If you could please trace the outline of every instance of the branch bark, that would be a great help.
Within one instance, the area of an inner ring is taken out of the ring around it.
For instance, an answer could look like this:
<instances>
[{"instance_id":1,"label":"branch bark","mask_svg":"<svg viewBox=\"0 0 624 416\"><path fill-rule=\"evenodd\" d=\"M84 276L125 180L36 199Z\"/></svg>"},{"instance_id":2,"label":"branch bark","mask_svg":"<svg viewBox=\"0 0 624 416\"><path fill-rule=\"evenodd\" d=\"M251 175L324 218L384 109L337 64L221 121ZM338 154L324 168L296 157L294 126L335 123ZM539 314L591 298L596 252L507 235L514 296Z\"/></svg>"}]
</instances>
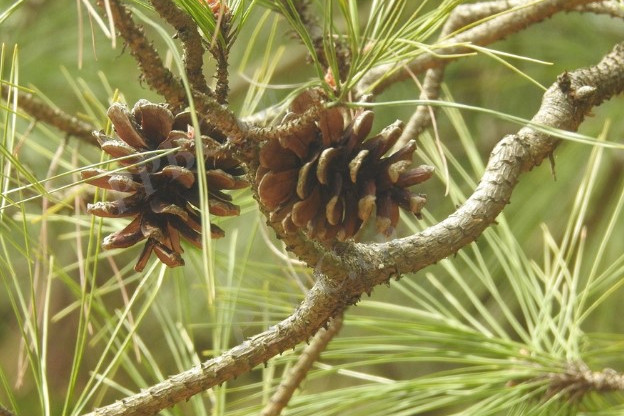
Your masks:
<instances>
[{"instance_id":1,"label":"branch bark","mask_svg":"<svg viewBox=\"0 0 624 416\"><path fill-rule=\"evenodd\" d=\"M127 44L132 54L137 61L148 84L152 88L164 97L168 103L175 108L180 109L186 106L187 100L184 88L181 81L170 72L164 65L158 53L150 42L145 37L142 28L133 21L130 11L117 0L110 0L110 9L116 27Z\"/></svg>"},{"instance_id":2,"label":"branch bark","mask_svg":"<svg viewBox=\"0 0 624 416\"><path fill-rule=\"evenodd\" d=\"M94 411L90 416L135 415L152 415L213 386L249 371L255 366L310 337L333 316L376 286L404 273L415 272L456 252L476 239L495 219L509 201L513 190L521 175L541 163L557 146L559 140L530 127L524 127L515 134L504 137L493 150L486 170L477 188L469 199L454 213L443 221L417 234L382 244L339 244L329 253L300 237L284 237L294 252L315 268L316 282L302 303L292 315L268 330L255 336L221 355L136 394ZM542 105L531 122L574 132L593 107L624 91L624 43L618 45L595 66L562 74L544 95Z\"/></svg>"},{"instance_id":3,"label":"branch bark","mask_svg":"<svg viewBox=\"0 0 624 416\"><path fill-rule=\"evenodd\" d=\"M203 56L205 51L202 43L202 39L198 31L198 27L189 15L181 10L170 0L151 0L151 3L159 14L162 17L172 26L176 29L177 34L183 45L185 72L193 89L210 96L213 94L211 90L208 86L203 71Z\"/></svg>"},{"instance_id":4,"label":"branch bark","mask_svg":"<svg viewBox=\"0 0 624 416\"><path fill-rule=\"evenodd\" d=\"M34 118L34 119L55 127L70 136L76 137L80 140L93 145L97 145L97 141L91 133L98 128L93 125L68 114L57 108L52 107L32 94L16 89L11 90L11 86L4 84L0 85L1 96L5 99L16 91L18 107Z\"/></svg>"},{"instance_id":5,"label":"branch bark","mask_svg":"<svg viewBox=\"0 0 624 416\"><path fill-rule=\"evenodd\" d=\"M336 336L342 327L343 319L343 311L332 319L329 323L326 329L322 329L318 331L308 346L304 349L295 365L290 370L280 383L270 400L261 412L260 416L279 416L290 400L295 391L303 381L314 363L319 359L320 355L325 349L330 341Z\"/></svg>"},{"instance_id":6,"label":"branch bark","mask_svg":"<svg viewBox=\"0 0 624 416\"><path fill-rule=\"evenodd\" d=\"M578 363L569 366L565 371L558 373L553 373L548 376L549 381L549 385L546 396L551 397L555 395L562 394L566 396L570 401L577 401L583 398L587 394L591 392L620 392L624 391L624 374L618 372L609 368L604 369L598 372L591 371L585 363Z\"/></svg>"}]
</instances>

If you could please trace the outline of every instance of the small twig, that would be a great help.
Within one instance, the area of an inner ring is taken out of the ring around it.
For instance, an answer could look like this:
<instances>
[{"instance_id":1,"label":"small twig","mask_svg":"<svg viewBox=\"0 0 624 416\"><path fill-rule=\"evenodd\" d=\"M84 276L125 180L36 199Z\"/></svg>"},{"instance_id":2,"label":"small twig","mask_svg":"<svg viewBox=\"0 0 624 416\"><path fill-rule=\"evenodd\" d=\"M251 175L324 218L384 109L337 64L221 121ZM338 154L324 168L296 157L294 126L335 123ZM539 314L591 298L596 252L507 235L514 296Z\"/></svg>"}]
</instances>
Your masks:
<instances>
[{"instance_id":1,"label":"small twig","mask_svg":"<svg viewBox=\"0 0 624 416\"><path fill-rule=\"evenodd\" d=\"M168 103L176 109L184 108L188 102L183 85L180 80L164 67L162 60L150 42L145 38L142 28L134 23L131 16L131 12L117 0L110 0L111 11L118 29L130 48L132 54L138 62L142 72L151 87L165 98ZM234 142L241 142L247 133L247 125L242 122L229 110L216 101L213 97L199 91L193 91L193 98L196 108L209 124L221 132Z\"/></svg>"},{"instance_id":2,"label":"small twig","mask_svg":"<svg viewBox=\"0 0 624 416\"><path fill-rule=\"evenodd\" d=\"M5 98L16 91L17 95L18 107L27 113L37 121L41 121L57 128L65 133L69 136L72 136L92 145L97 145L97 141L91 133L98 128L93 125L68 114L57 108L52 107L32 94L16 89L11 89L10 85L0 84L1 96Z\"/></svg>"},{"instance_id":3,"label":"small twig","mask_svg":"<svg viewBox=\"0 0 624 416\"><path fill-rule=\"evenodd\" d=\"M406 124L401 136L395 145L397 149L401 148L410 140L415 140L431 123L435 114L435 108L425 105L419 105ZM444 72L445 66L438 67L427 70L422 86L421 92L419 98L421 100L434 100L438 98L441 84L444 77Z\"/></svg>"},{"instance_id":4,"label":"small twig","mask_svg":"<svg viewBox=\"0 0 624 416\"><path fill-rule=\"evenodd\" d=\"M230 33L232 16L230 10L226 7L224 3L219 3L219 7L214 9L216 21L216 29L209 50L215 59L216 63L216 68L215 77L216 81L215 90L217 102L223 105L227 104L229 93L229 73L228 69L229 61L229 53L235 37ZM220 41L219 37L223 38Z\"/></svg>"},{"instance_id":5,"label":"small twig","mask_svg":"<svg viewBox=\"0 0 624 416\"><path fill-rule=\"evenodd\" d=\"M312 121L317 120L320 112L322 108L319 106L315 106L310 108L300 116L295 118L289 122L280 124L276 126L260 127L250 128L249 134L249 138L258 141L260 141L276 139L284 135L296 133L300 129L302 129L309 125Z\"/></svg>"},{"instance_id":6,"label":"small twig","mask_svg":"<svg viewBox=\"0 0 624 416\"><path fill-rule=\"evenodd\" d=\"M182 42L184 53L183 57L186 75L193 89L210 96L214 94L209 87L203 73L203 56L205 51L202 42L197 26L189 15L177 7L173 1L169 0L151 0L151 3L160 16L176 29L177 35Z\"/></svg>"},{"instance_id":7,"label":"small twig","mask_svg":"<svg viewBox=\"0 0 624 416\"><path fill-rule=\"evenodd\" d=\"M591 392L607 392L624 391L624 374L618 372L609 368L604 369L598 372L591 371L587 365L583 363L571 364L564 372L549 374L548 379L550 380L546 396L551 397L555 395L562 394L571 401L579 401L587 394Z\"/></svg>"},{"instance_id":8,"label":"small twig","mask_svg":"<svg viewBox=\"0 0 624 416\"><path fill-rule=\"evenodd\" d=\"M519 9L502 14L446 39L444 43L450 46L441 46L436 49L436 55L429 53L423 53L405 65L411 72L418 74L428 69L442 66L462 55L474 51L465 44L485 45L490 44L511 34L522 30L531 25L544 20L561 11L569 10L598 0L546 0L536 3L532 0L508 0L503 2L490 2L486 4L508 4ZM378 94L394 83L401 81L409 77L409 73L404 70L394 71L398 67L394 64L376 66L364 76L356 87L356 95L361 96L370 92ZM521 7L530 3L532 7Z\"/></svg>"},{"instance_id":9,"label":"small twig","mask_svg":"<svg viewBox=\"0 0 624 416\"><path fill-rule=\"evenodd\" d=\"M310 0L299 0L294 2L295 8L303 24L306 28L312 41L319 62L325 71L328 71L330 67L330 60L326 53L324 45L325 37L324 31L319 22L318 15L318 11L314 10ZM337 37L333 40L340 73L334 75L335 78L344 80L348 73L350 65L350 51L343 40Z\"/></svg>"},{"instance_id":10,"label":"small twig","mask_svg":"<svg viewBox=\"0 0 624 416\"><path fill-rule=\"evenodd\" d=\"M248 134L253 134L246 123L237 118L234 113L225 106L218 103L215 99L204 94L197 93L193 95L195 106L198 111L212 127L223 133L231 141L235 143L240 143L244 141L243 139L247 138Z\"/></svg>"},{"instance_id":11,"label":"small twig","mask_svg":"<svg viewBox=\"0 0 624 416\"><path fill-rule=\"evenodd\" d=\"M217 57L216 60L217 66L215 76L216 80L216 84L215 88L217 101L221 104L227 104L229 91L229 83L228 60L229 51L227 48L223 48L220 44L216 46L217 51L213 54Z\"/></svg>"},{"instance_id":12,"label":"small twig","mask_svg":"<svg viewBox=\"0 0 624 416\"><path fill-rule=\"evenodd\" d=\"M319 19L317 18L317 14L312 11L310 5L310 0L300 0L293 2L298 15L300 17L301 21L306 28L314 45L317 56L321 64L325 69L329 66L324 52L323 41L323 30L319 23Z\"/></svg>"},{"instance_id":13,"label":"small twig","mask_svg":"<svg viewBox=\"0 0 624 416\"><path fill-rule=\"evenodd\" d=\"M320 355L325 349L327 345L340 330L343 322L343 312L333 318L329 323L327 329L323 329L319 330L310 343L303 351L296 363L282 380L277 389L267 404L261 412L261 416L279 416L290 400L294 392L301 384L314 363L319 359Z\"/></svg>"},{"instance_id":14,"label":"small twig","mask_svg":"<svg viewBox=\"0 0 624 416\"><path fill-rule=\"evenodd\" d=\"M117 0L109 0L110 8L115 25L129 48L133 56L137 61L146 80L150 87L163 96L168 103L173 107L177 109L183 108L187 104L187 100L184 88L180 80L171 73L164 65L160 57L152 44L148 41L144 35L142 27L136 24L133 20L130 11Z\"/></svg>"},{"instance_id":15,"label":"small twig","mask_svg":"<svg viewBox=\"0 0 624 416\"><path fill-rule=\"evenodd\" d=\"M501 12L513 7L509 2L493 1L495 2L486 2L461 5L453 9L439 36L439 40L442 41L457 30L467 25ZM436 109L430 106L423 105L419 105L409 121L407 122L402 134L395 147L399 148L406 144L408 141L416 138L430 125L435 114ZM425 76L419 99L424 100L434 100L438 98L442 81L444 77L445 67L448 61L442 61L438 67L428 69Z\"/></svg>"},{"instance_id":16,"label":"small twig","mask_svg":"<svg viewBox=\"0 0 624 416\"><path fill-rule=\"evenodd\" d=\"M0 416L15 416L17 415L6 408L4 406L0 405Z\"/></svg>"}]
</instances>

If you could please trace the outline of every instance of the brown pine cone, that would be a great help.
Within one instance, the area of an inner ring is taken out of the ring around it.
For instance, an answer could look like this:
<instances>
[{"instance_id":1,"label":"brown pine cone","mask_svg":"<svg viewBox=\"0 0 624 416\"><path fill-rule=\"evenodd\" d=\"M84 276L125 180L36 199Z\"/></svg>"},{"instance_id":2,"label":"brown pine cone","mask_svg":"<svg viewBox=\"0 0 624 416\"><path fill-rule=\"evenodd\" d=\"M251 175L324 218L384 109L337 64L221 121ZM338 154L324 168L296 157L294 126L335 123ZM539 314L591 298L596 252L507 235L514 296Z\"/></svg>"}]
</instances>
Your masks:
<instances>
[{"instance_id":1,"label":"brown pine cone","mask_svg":"<svg viewBox=\"0 0 624 416\"><path fill-rule=\"evenodd\" d=\"M389 156L383 156L396 143L402 132L402 123L398 121L387 127L377 136L365 140L371 129L374 115L372 111L360 111L349 123L347 109L336 107L322 110L318 121L305 126L302 133L285 136L266 143L260 151L260 166L256 175L259 199L269 212L271 222L280 222L284 230L289 233L302 229L312 238L327 242L337 239L343 241L349 238L356 237L376 208L376 231L390 235L398 223L400 206L420 217L420 212L426 201L425 195L410 192L407 188L429 179L433 173L433 167L425 165L412 168L412 157L416 147L413 140ZM285 121L298 116L313 105L319 104L313 93L305 92L295 100Z\"/></svg>"},{"instance_id":2,"label":"brown pine cone","mask_svg":"<svg viewBox=\"0 0 624 416\"><path fill-rule=\"evenodd\" d=\"M130 193L127 197L110 202L98 202L87 206L88 213L103 217L135 217L126 227L104 238L101 246L106 249L129 247L143 240L147 240L135 266L137 272L143 270L152 252L170 268L183 265L180 236L201 249L201 219L194 136L190 112L183 112L174 116L165 106L139 100L130 112L123 104L115 103L109 109L107 113L119 138L110 137L100 132L94 132L102 149L114 158L123 158L118 162L125 168L123 172L108 173L100 169L87 169L82 171L82 176L90 184L106 189ZM231 196L221 191L225 189L240 189L249 184L239 176L245 173L239 164L219 148L226 138L213 131L204 123L199 123L204 150L207 182L209 193L209 212L214 215L223 216L239 215L239 207L231 203ZM210 229L212 238L222 237L225 232L212 223ZM176 149L170 153L159 156L156 150Z\"/></svg>"}]
</instances>

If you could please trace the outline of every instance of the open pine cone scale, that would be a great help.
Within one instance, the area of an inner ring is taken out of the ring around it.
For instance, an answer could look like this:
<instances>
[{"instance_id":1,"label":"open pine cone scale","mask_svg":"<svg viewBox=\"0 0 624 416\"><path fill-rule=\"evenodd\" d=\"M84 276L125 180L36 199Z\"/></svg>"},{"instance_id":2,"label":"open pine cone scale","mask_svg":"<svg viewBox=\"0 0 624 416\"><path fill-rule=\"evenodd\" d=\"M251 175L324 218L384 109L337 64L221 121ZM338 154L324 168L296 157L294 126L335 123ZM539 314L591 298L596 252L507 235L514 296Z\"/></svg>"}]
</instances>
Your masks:
<instances>
[{"instance_id":1,"label":"open pine cone scale","mask_svg":"<svg viewBox=\"0 0 624 416\"><path fill-rule=\"evenodd\" d=\"M141 241L147 240L134 269L141 272L154 252L160 261L171 267L183 265L181 238L201 248L202 223L201 219L199 189L194 133L189 112L183 112L174 116L165 106L140 100L130 112L123 104L114 103L107 112L118 138L108 136L101 132L94 133L104 151L113 157L125 168L123 172L108 173L101 169L85 169L81 174L88 183L104 189L131 193L127 196L113 201L88 204L88 213L103 217L135 217L126 227L107 236L101 246L106 249L129 247ZM222 191L245 188L249 183L241 177L245 172L238 162L229 156L222 148L225 138L202 122L200 128L205 157L206 181L209 192L209 214L220 216L239 215L239 207L232 203L232 197ZM223 237L224 232L214 224L210 224L211 238ZM172 150L163 155L157 153L163 150Z\"/></svg>"},{"instance_id":2,"label":"open pine cone scale","mask_svg":"<svg viewBox=\"0 0 624 416\"><path fill-rule=\"evenodd\" d=\"M260 152L260 165L256 173L259 200L269 212L270 222L280 223L285 232L290 233L302 230L310 237L326 242L356 238L375 211L377 232L390 235L398 224L400 207L418 216L427 201L425 195L411 192L407 188L425 181L433 175L433 168L426 165L412 167L412 159L416 146L413 140L390 155L384 156L396 143L402 132L403 124L398 121L385 128L376 136L366 139L372 128L374 117L373 111L360 111L351 119L347 110L341 107L333 107L321 110L318 122L313 122L299 130L297 134L285 135L264 145ZM314 105L315 95L305 91L291 104L291 112L284 117L286 121L304 112L307 106Z\"/></svg>"}]
</instances>

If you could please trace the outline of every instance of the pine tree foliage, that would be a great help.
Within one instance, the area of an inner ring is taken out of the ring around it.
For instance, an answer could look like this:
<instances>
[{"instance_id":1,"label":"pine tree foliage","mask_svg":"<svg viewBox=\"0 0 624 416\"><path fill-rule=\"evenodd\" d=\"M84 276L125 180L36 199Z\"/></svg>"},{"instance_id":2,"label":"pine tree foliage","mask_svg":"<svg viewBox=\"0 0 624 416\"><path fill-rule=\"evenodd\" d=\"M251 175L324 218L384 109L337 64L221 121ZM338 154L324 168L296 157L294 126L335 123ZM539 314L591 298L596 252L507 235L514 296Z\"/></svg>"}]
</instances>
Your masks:
<instances>
[{"instance_id":1,"label":"pine tree foliage","mask_svg":"<svg viewBox=\"0 0 624 416\"><path fill-rule=\"evenodd\" d=\"M154 259L139 273L133 268L140 249L102 250L102 238L129 225L127 219L93 217L86 205L115 197L115 193L90 186L84 172L122 172L118 161L79 135L80 122L114 137L107 111L114 102L132 107L138 100L163 101L150 87L108 17L109 2L43 2L15 0L0 6L0 86L0 315L0 415L82 415L136 393L220 355L290 316L319 278L319 269L309 268L276 237L252 192L246 188L229 192L241 213L235 217L212 217L205 148L196 140L199 222L226 230L225 237L213 241L205 231L198 248L183 243L185 267L169 268ZM577 133L534 124L533 128L562 139L550 162L523 176L504 212L475 242L425 270L388 281L345 311L341 331L325 346L282 413L290 415L618 415L624 413L623 327L619 312L623 299L624 247L620 236L624 221L621 97L600 106ZM620 1L593 2L574 12L564 13L492 45L452 43L454 37L509 11L483 16L438 38L456 7L477 3L462 1L233 1L175 0L173 4L196 24L205 52L203 72L220 106L270 136L302 90L315 88L327 97L327 108L366 109L375 112L374 133L398 119L407 121L424 102L434 127L418 135L413 164L435 166L435 175L422 186L429 199L420 219L403 211L398 226L387 235L378 235L372 225L362 232L364 242L383 242L420 232L451 214L475 190L495 141L529 123L546 87L565 71L597 63L623 36L622 5ZM315 343L312 339L240 375L159 413L169 415L266 415L274 393ZM180 42L184 35L159 15L157 1L123 2L187 93L192 127L200 131L201 102L192 95L198 78L188 77L188 50ZM422 72L385 90L385 83L405 69L403 65L445 48L458 48L451 54L439 100L419 100ZM38 119L18 103L17 92L34 95L45 107L75 115L73 134ZM367 77L379 66L389 68L378 82L367 84ZM534 2L517 1L517 10L530 10ZM228 31L221 31L226 6ZM158 149L148 160L164 156Z\"/></svg>"}]
</instances>

